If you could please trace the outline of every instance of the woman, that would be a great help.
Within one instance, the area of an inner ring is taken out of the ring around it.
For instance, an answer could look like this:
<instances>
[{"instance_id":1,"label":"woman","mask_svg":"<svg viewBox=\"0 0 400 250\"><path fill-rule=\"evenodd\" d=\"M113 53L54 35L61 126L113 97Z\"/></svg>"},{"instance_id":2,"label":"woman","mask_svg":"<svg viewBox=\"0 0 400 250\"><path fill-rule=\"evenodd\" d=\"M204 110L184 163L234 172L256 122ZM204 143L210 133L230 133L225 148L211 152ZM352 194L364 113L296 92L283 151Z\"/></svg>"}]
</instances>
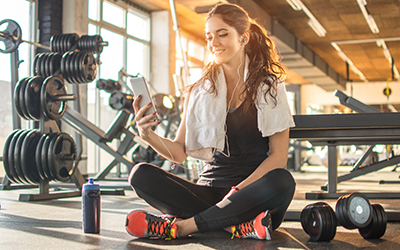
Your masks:
<instances>
[{"instance_id":1,"label":"woman","mask_svg":"<svg viewBox=\"0 0 400 250\"><path fill-rule=\"evenodd\" d=\"M294 124L287 101L285 87L281 80L285 73L280 64L272 42L260 26L251 21L246 11L234 4L218 4L210 11L206 20L206 32L207 48L214 58L206 67L203 77L189 88L185 101L183 118L174 141L160 137L150 128L160 123L151 121L156 114L142 116L148 107L138 108L139 96L134 102L135 117L140 136L164 157L174 162L183 162L188 155L207 162L197 184L192 183L171 174L159 168L146 163L134 166L129 178L132 187L140 197L152 206L168 216L156 216L141 210L134 210L126 218L126 229L130 234L140 237L153 237L165 239L185 237L196 232L205 232L222 229L231 231L235 237L244 238L271 239L271 232L279 226L294 195L295 183L290 173L283 169L287 161L289 130Z\"/></svg>"}]
</instances>

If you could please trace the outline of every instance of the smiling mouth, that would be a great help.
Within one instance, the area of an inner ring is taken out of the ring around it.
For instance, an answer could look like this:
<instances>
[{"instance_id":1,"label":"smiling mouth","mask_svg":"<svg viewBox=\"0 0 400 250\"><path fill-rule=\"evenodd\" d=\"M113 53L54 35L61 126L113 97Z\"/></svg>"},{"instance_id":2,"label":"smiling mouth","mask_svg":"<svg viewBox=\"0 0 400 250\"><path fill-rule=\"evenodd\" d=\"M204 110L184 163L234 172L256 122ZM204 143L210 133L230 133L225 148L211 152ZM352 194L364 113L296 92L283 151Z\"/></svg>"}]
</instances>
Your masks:
<instances>
[{"instance_id":1,"label":"smiling mouth","mask_svg":"<svg viewBox=\"0 0 400 250\"><path fill-rule=\"evenodd\" d=\"M220 55L220 54L224 52L224 50L217 50L213 52L214 56L216 56L216 57Z\"/></svg>"}]
</instances>

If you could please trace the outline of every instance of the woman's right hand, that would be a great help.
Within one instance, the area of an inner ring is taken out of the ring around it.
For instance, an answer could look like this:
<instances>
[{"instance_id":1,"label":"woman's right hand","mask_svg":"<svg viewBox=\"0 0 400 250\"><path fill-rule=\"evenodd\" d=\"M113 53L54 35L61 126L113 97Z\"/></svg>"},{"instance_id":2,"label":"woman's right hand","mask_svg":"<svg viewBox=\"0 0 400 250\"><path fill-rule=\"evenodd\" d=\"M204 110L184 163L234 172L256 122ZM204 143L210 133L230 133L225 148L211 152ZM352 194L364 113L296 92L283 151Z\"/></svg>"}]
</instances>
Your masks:
<instances>
[{"instance_id":1,"label":"woman's right hand","mask_svg":"<svg viewBox=\"0 0 400 250\"><path fill-rule=\"evenodd\" d=\"M141 98L141 94L135 98L135 99L132 105L134 110L135 116L136 125L140 136L141 138L145 139L152 131L151 127L158 125L160 122L152 118L156 117L156 112L152 114L145 116L144 115L147 110L151 107L151 103L150 103L146 105L141 108L139 106L139 102Z\"/></svg>"}]
</instances>

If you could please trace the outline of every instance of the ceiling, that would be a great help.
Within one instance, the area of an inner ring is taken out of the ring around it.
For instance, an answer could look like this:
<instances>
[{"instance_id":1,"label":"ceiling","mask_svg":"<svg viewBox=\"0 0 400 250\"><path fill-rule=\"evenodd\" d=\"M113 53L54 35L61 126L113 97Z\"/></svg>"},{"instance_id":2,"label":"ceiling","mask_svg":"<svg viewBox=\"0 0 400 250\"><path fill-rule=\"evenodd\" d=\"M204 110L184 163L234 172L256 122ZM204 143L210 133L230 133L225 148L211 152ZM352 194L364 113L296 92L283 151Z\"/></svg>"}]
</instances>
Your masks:
<instances>
[{"instance_id":1,"label":"ceiling","mask_svg":"<svg viewBox=\"0 0 400 250\"><path fill-rule=\"evenodd\" d=\"M360 7L356 0L302 0L301 2L307 9L296 11L284 0L239 0L230 2L237 2L251 13L260 13L259 7L265 14L256 18L263 23L263 18L270 19L272 23L276 23L280 25L271 25L269 31L273 37L278 39L277 46L283 53L283 64L287 63L290 74L289 80L293 83L318 83L317 77L310 77L303 73L303 66L291 66L292 59L300 58L315 69L322 73L337 84L344 86L345 82L376 82L385 81L389 78L399 81L397 71L400 66L400 0L367 0L366 8L367 14L371 15L379 29L379 33L373 33L369 27ZM182 30L189 32L200 39L204 39L204 24L205 14L196 13L201 6L211 6L219 2L229 2L224 0L174 0L177 12L179 25ZM150 11L169 10L169 0L128 0ZM326 31L326 35L322 37L318 36L308 24L310 17L306 14L307 10L313 15ZM281 50L280 45L295 39L291 47L290 53L285 52L284 45ZM282 33L288 34L294 38L278 37ZM303 48L299 52L300 44Z\"/></svg>"}]
</instances>

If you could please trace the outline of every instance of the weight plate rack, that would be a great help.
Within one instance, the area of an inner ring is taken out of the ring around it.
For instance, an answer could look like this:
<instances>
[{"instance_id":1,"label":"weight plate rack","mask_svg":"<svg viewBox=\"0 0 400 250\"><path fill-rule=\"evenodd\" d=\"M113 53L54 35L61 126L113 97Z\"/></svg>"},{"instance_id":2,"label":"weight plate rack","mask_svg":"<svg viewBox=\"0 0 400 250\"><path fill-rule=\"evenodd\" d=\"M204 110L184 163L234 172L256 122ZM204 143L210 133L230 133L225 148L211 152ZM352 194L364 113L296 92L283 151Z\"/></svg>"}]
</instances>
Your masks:
<instances>
[{"instance_id":1,"label":"weight plate rack","mask_svg":"<svg viewBox=\"0 0 400 250\"><path fill-rule=\"evenodd\" d=\"M42 181L49 181L53 180L63 182L69 181L73 174L77 166L77 149L74 139L68 134L64 132L43 134L34 128L29 130L15 130L10 133L5 142L3 150L3 163L7 176L11 182L23 184L38 184Z\"/></svg>"},{"instance_id":2,"label":"weight plate rack","mask_svg":"<svg viewBox=\"0 0 400 250\"><path fill-rule=\"evenodd\" d=\"M11 53L11 61L17 63L11 63L16 67L11 67L11 84L13 103L12 118L14 130L8 136L3 147L3 164L7 175L0 187L1 191L17 188L39 188L39 194L20 194L19 201L25 201L44 200L80 196L80 190L85 182L85 179L77 166L81 159L82 147L81 135L77 133L77 142L68 134L60 131L60 127L56 121L61 119L67 110L67 101L78 99L79 85L73 84L73 94L68 94L65 83L88 83L94 80L100 63L99 57L104 46L108 46L108 42L104 42L100 36L85 36L81 38L76 34L61 34L51 37L50 46L23 40L20 26L13 20L7 19L0 22L1 28L6 27L0 34L0 42L6 45L0 48L0 53ZM51 52L37 54L32 65L34 76L18 79L18 63L21 62L18 57L18 48L22 41ZM49 181L66 182L73 182L78 190L71 190L67 192L50 192ZM33 124L35 129L21 129L20 118L39 122ZM79 101L72 110L80 114ZM120 195L125 194L120 190L105 193Z\"/></svg>"}]
</instances>

